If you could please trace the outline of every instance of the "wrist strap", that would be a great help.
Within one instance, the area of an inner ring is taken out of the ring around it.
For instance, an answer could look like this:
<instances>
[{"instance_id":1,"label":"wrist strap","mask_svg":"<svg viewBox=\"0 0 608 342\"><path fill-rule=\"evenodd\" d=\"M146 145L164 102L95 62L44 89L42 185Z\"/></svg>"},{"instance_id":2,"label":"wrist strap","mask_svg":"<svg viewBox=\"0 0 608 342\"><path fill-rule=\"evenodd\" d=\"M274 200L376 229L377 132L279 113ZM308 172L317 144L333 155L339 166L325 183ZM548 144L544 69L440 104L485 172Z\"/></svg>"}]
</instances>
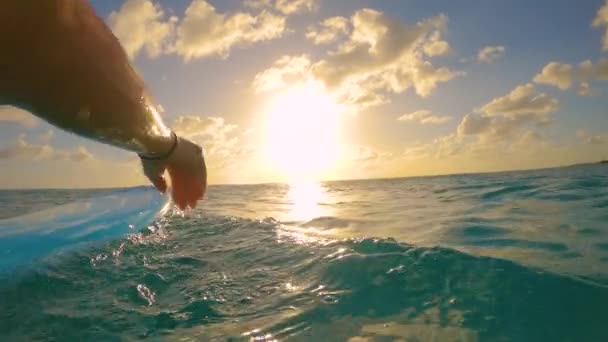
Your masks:
<instances>
[{"instance_id":1,"label":"wrist strap","mask_svg":"<svg viewBox=\"0 0 608 342\"><path fill-rule=\"evenodd\" d=\"M172 143L172 145L170 149L165 153L160 155L152 154L138 154L141 159L146 160L162 160L167 158L170 157L177 147L178 143L178 139L176 134L174 133L176 132L171 131Z\"/></svg>"}]
</instances>

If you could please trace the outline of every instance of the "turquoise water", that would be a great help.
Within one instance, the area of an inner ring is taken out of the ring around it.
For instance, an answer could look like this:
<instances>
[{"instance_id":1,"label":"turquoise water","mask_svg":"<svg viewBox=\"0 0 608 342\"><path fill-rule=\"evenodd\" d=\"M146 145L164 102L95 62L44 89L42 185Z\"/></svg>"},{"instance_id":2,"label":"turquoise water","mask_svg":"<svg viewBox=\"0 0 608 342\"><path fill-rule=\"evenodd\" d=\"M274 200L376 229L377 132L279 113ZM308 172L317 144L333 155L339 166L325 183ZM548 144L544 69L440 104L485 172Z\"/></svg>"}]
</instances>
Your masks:
<instances>
[{"instance_id":1,"label":"turquoise water","mask_svg":"<svg viewBox=\"0 0 608 342\"><path fill-rule=\"evenodd\" d=\"M148 189L89 191L0 191L0 246L6 254L7 226L73 203L97 202L108 196L135 199L151 196L156 201L134 202L138 209L127 205L105 214L114 215L107 229L91 229L84 240L63 242L34 256L24 252L11 261L20 267L4 268L0 290L0 340L115 341L149 340L154 341L452 341L608 341L608 166L599 165L526 172L319 183L212 186L205 204L184 216L170 212L151 224L146 223L164 203ZM27 240L18 247L41 246L40 237L58 238L71 229L45 229L38 221L30 224ZM140 218L135 227L125 229L124 217ZM117 202L98 204L106 209Z\"/></svg>"}]
</instances>

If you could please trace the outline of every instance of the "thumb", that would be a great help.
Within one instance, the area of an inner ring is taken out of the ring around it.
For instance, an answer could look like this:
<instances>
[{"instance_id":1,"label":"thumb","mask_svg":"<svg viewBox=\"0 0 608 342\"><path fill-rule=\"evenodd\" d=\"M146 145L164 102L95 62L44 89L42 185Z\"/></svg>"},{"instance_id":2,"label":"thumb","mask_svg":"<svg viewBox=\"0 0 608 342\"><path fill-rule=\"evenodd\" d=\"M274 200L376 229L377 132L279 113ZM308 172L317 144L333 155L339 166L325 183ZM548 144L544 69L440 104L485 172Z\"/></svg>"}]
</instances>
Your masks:
<instances>
[{"instance_id":1,"label":"thumb","mask_svg":"<svg viewBox=\"0 0 608 342\"><path fill-rule=\"evenodd\" d=\"M165 193L167 189L167 184L165 179L164 176L160 175L159 176L151 178L149 178L152 183L160 192Z\"/></svg>"},{"instance_id":2,"label":"thumb","mask_svg":"<svg viewBox=\"0 0 608 342\"><path fill-rule=\"evenodd\" d=\"M157 189L162 193L166 192L167 188L167 184L166 180L164 176L166 166L162 163L158 161L153 161L141 159L144 174Z\"/></svg>"}]
</instances>

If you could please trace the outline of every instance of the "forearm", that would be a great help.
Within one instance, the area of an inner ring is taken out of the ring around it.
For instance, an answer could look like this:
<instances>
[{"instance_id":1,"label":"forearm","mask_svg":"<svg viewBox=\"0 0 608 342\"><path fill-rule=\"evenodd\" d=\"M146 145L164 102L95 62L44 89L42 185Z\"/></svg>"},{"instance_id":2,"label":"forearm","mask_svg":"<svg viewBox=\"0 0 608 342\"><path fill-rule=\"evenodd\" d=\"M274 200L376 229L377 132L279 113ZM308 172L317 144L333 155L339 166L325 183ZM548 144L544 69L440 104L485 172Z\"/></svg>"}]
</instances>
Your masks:
<instances>
[{"instance_id":1,"label":"forearm","mask_svg":"<svg viewBox=\"0 0 608 342\"><path fill-rule=\"evenodd\" d=\"M132 68L124 51L109 29L84 0L19 0L0 5L0 20L5 20L0 29L0 40L9 42L0 57L0 97L11 104L30 110L36 115L66 130L107 143L142 153L158 153L164 151L170 142L170 132L163 123L154 104L146 94L142 80Z\"/></svg>"}]
</instances>

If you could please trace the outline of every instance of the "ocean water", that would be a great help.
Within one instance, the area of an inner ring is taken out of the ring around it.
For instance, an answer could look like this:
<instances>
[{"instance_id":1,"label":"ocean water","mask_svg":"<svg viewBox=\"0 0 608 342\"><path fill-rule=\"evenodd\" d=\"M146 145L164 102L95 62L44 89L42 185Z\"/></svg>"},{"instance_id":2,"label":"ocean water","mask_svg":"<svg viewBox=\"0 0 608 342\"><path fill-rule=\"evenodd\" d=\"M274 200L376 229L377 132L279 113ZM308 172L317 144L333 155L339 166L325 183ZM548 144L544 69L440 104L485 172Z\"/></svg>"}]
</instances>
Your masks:
<instances>
[{"instance_id":1,"label":"ocean water","mask_svg":"<svg viewBox=\"0 0 608 342\"><path fill-rule=\"evenodd\" d=\"M144 198L154 191L147 189L88 191L83 190L0 191L0 254L17 255L0 273L0 341L133 341L142 339L157 341L608 341L608 165L592 165L548 170L470 175L313 183L211 186L206 201L190 213L167 212L150 223L163 200L123 201L121 208L98 215L96 223L120 223L121 229L87 229L87 216L77 223L63 222L69 228L50 228L39 218L58 208L75 208L72 203L98 202L98 198L114 198L102 206L106 208L119 202L117 198ZM28 235L16 248L9 245L11 225L29 225ZM43 245L41 253L16 253ZM48 236L63 242L52 245L44 243ZM64 234L80 237L74 240L57 238ZM124 229L130 219L138 222ZM81 210L99 210L91 205Z\"/></svg>"}]
</instances>

